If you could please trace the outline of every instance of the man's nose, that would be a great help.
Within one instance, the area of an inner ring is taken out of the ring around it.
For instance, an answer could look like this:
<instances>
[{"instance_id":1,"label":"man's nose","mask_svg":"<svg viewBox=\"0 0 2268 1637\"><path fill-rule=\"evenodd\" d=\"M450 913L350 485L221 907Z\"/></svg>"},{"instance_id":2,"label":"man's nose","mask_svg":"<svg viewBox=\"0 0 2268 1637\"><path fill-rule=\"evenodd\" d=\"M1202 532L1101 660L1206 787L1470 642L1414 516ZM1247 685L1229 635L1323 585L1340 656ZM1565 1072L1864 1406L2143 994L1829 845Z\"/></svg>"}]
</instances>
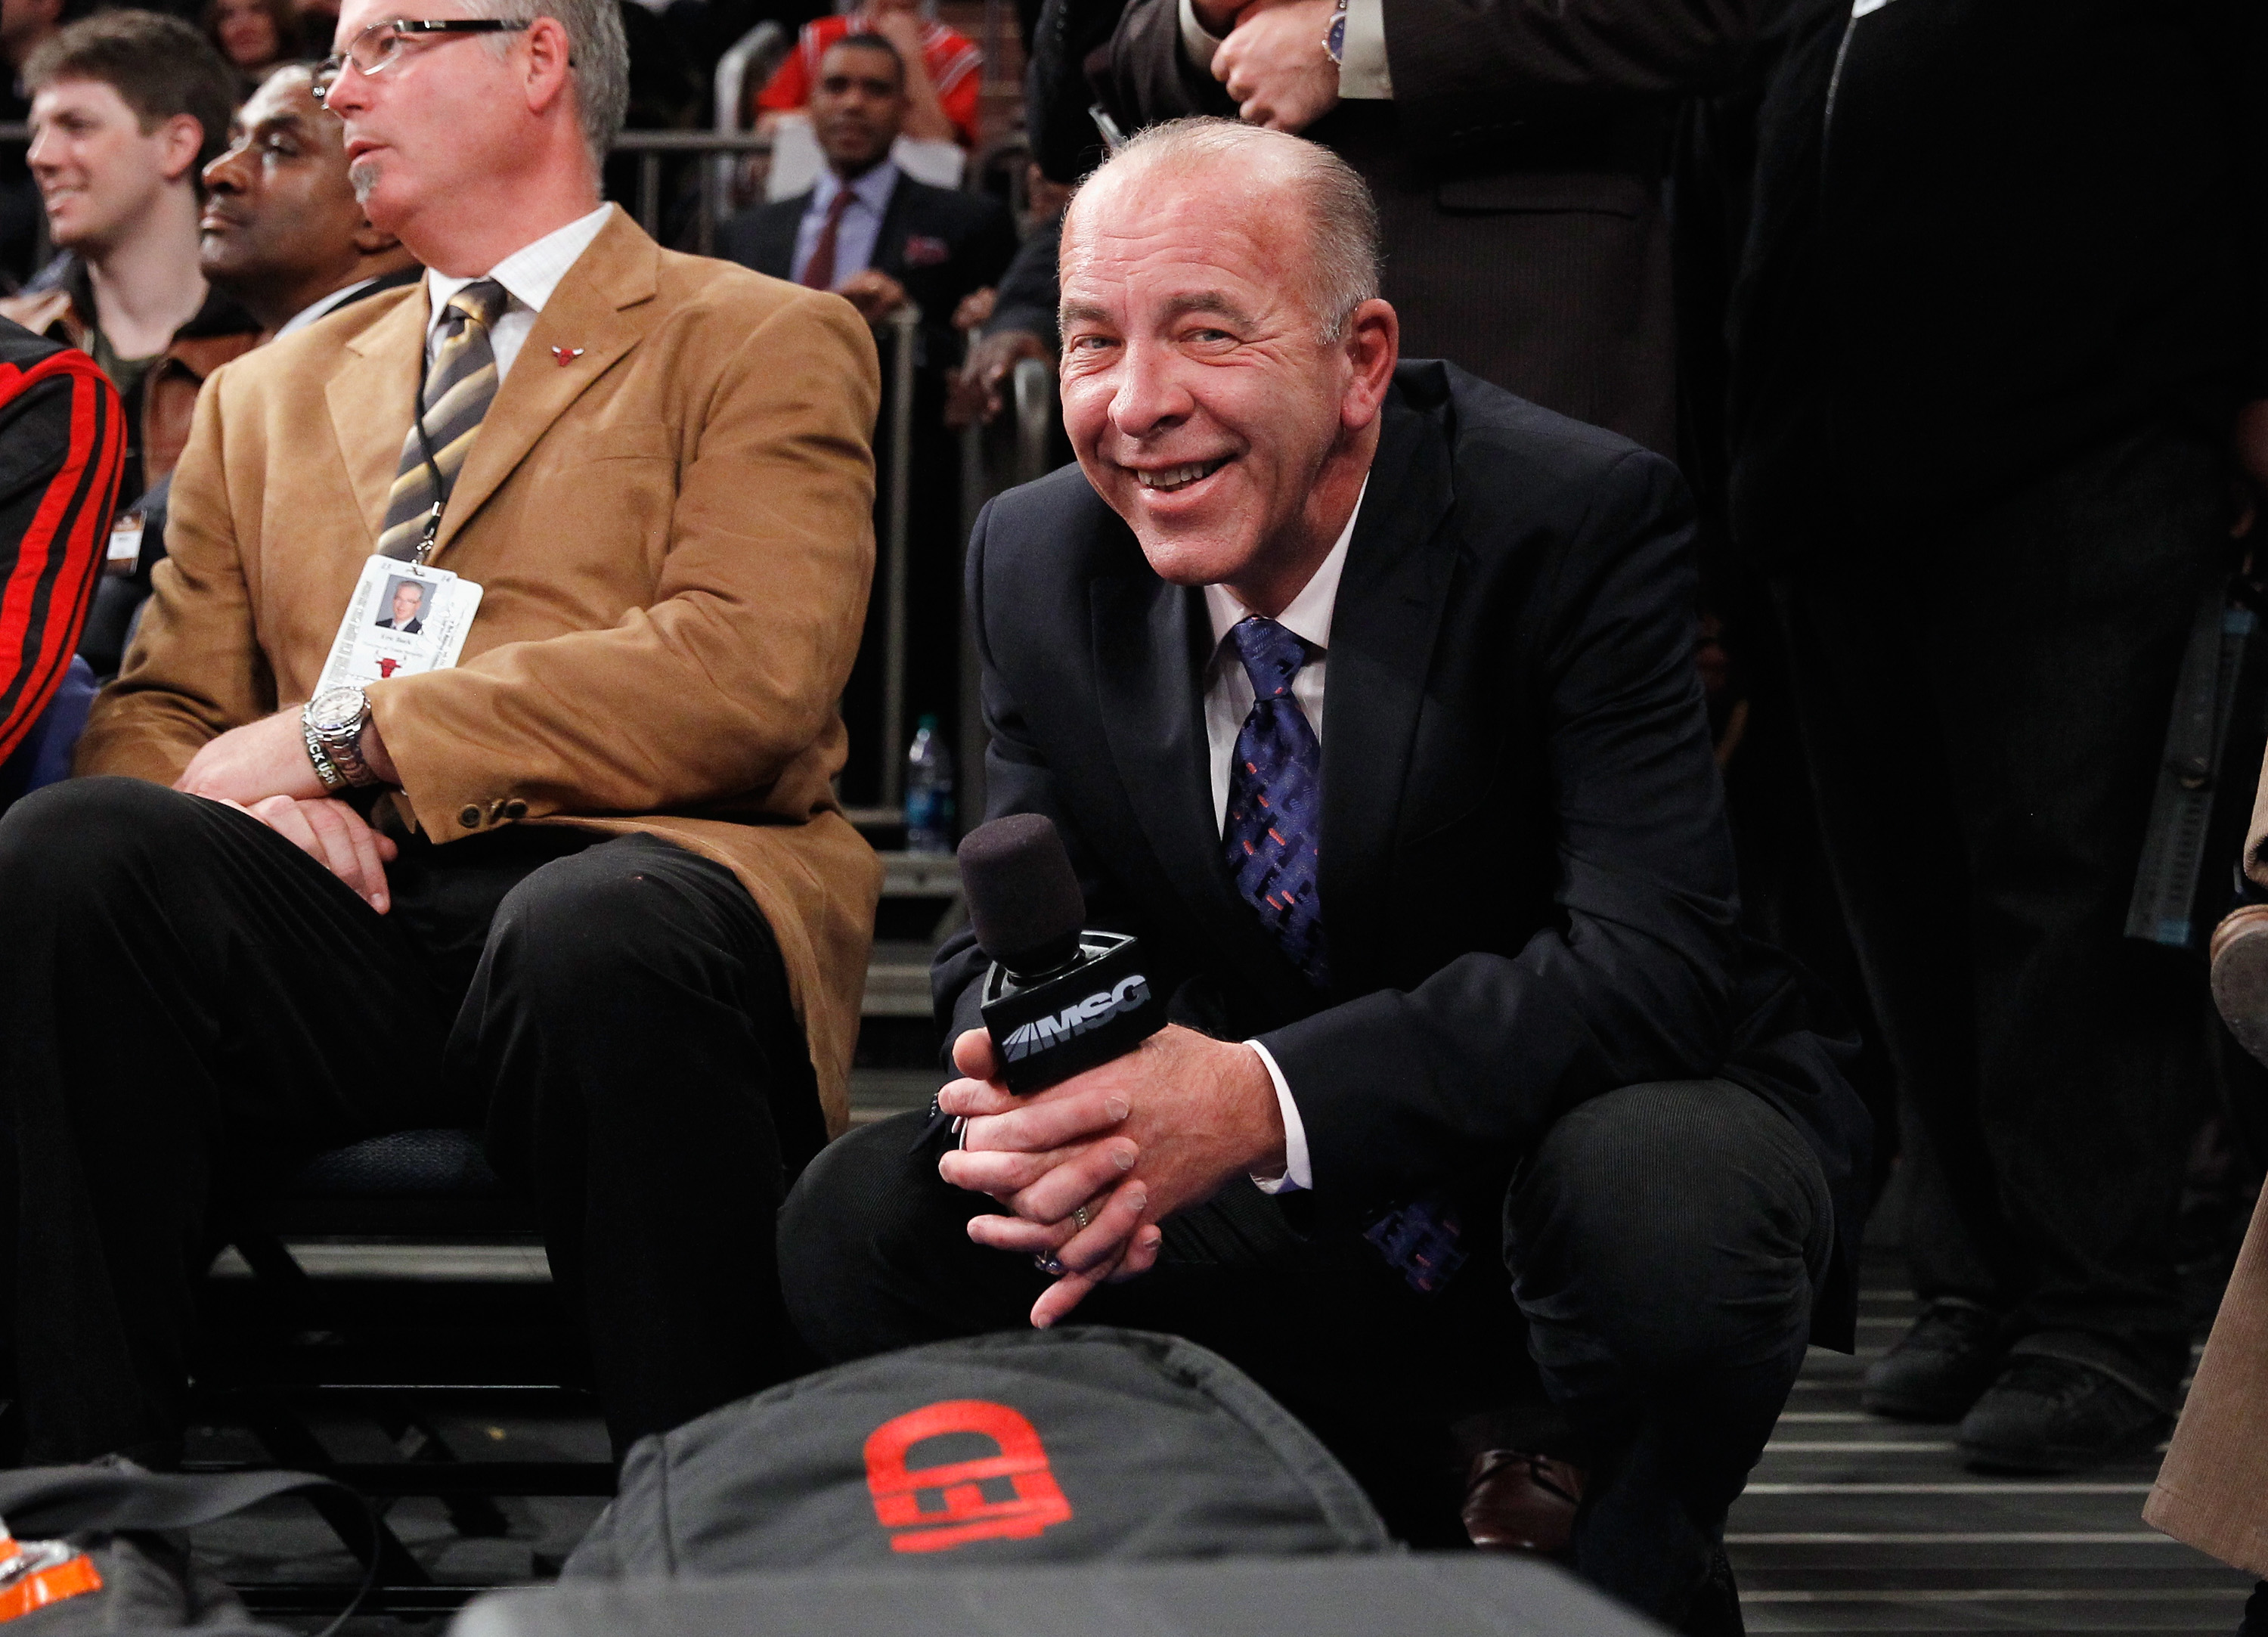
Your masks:
<instances>
[{"instance_id":1,"label":"man's nose","mask_svg":"<svg viewBox=\"0 0 2268 1637\"><path fill-rule=\"evenodd\" d=\"M331 114L342 117L369 106L366 78L349 63L342 65L327 89L322 104Z\"/></svg>"},{"instance_id":2,"label":"man's nose","mask_svg":"<svg viewBox=\"0 0 2268 1637\"><path fill-rule=\"evenodd\" d=\"M51 127L40 127L35 131L26 154L27 164L36 172L55 170L61 165L61 143Z\"/></svg>"},{"instance_id":3,"label":"man's nose","mask_svg":"<svg viewBox=\"0 0 2268 1637\"><path fill-rule=\"evenodd\" d=\"M1179 361L1168 349L1130 342L1123 350L1111 408L1111 419L1119 431L1130 437L1142 437L1185 418L1193 406L1193 399L1181 378Z\"/></svg>"},{"instance_id":4,"label":"man's nose","mask_svg":"<svg viewBox=\"0 0 2268 1637\"><path fill-rule=\"evenodd\" d=\"M233 195L245 192L245 178L242 168L249 151L242 145L230 147L205 166L202 174L204 186L210 192Z\"/></svg>"}]
</instances>

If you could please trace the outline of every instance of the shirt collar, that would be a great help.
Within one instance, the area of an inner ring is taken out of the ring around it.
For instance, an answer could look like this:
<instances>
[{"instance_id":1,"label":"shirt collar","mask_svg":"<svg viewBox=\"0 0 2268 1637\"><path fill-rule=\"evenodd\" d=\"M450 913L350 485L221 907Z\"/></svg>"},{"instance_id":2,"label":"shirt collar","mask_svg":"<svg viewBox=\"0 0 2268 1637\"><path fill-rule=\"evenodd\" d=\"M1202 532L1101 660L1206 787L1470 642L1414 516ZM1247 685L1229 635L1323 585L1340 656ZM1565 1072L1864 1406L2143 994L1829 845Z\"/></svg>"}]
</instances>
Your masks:
<instances>
[{"instance_id":1,"label":"shirt collar","mask_svg":"<svg viewBox=\"0 0 2268 1637\"><path fill-rule=\"evenodd\" d=\"M885 212L900 173L894 161L887 158L847 185L854 195L879 218ZM846 185L828 168L822 167L815 182L810 210L823 213Z\"/></svg>"},{"instance_id":2,"label":"shirt collar","mask_svg":"<svg viewBox=\"0 0 2268 1637\"><path fill-rule=\"evenodd\" d=\"M503 258L483 277L496 279L515 302L533 312L540 313L568 271L601 230L615 207L603 203L599 209L557 229ZM429 334L438 324L450 298L476 278L449 277L430 268L426 275L429 294Z\"/></svg>"},{"instance_id":3,"label":"shirt collar","mask_svg":"<svg viewBox=\"0 0 2268 1637\"><path fill-rule=\"evenodd\" d=\"M1349 547L1367 486L1366 474L1355 506L1336 542L1300 593L1274 619L1318 653L1327 651L1337 593ZM1231 629L1251 613L1226 586L1212 584L1203 587L1217 652Z\"/></svg>"},{"instance_id":4,"label":"shirt collar","mask_svg":"<svg viewBox=\"0 0 2268 1637\"><path fill-rule=\"evenodd\" d=\"M328 314L351 297L378 282L375 276L350 284L331 292L304 307L279 327L271 339L278 339L312 324Z\"/></svg>"}]
</instances>

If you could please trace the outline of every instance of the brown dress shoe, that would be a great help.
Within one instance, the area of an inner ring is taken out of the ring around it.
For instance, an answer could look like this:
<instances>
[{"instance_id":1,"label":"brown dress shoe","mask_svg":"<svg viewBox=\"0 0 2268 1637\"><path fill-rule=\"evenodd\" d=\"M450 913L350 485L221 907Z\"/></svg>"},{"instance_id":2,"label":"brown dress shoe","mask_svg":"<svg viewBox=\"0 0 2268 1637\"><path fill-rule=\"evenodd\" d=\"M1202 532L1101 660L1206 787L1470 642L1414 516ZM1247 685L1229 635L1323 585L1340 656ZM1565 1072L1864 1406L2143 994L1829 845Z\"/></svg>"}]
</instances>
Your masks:
<instances>
[{"instance_id":1,"label":"brown dress shoe","mask_svg":"<svg viewBox=\"0 0 2268 1637\"><path fill-rule=\"evenodd\" d=\"M1462 1517L1474 1546L1565 1559L1571 1551L1574 1523L1585 1485L1584 1471L1561 1460L1509 1449L1484 1451L1473 1461Z\"/></svg>"},{"instance_id":2,"label":"brown dress shoe","mask_svg":"<svg viewBox=\"0 0 2268 1637\"><path fill-rule=\"evenodd\" d=\"M2210 943L2211 986L2215 1003L2230 1032L2251 1056L2268 1064L2268 904L2249 904L2231 911L2217 926Z\"/></svg>"}]
</instances>

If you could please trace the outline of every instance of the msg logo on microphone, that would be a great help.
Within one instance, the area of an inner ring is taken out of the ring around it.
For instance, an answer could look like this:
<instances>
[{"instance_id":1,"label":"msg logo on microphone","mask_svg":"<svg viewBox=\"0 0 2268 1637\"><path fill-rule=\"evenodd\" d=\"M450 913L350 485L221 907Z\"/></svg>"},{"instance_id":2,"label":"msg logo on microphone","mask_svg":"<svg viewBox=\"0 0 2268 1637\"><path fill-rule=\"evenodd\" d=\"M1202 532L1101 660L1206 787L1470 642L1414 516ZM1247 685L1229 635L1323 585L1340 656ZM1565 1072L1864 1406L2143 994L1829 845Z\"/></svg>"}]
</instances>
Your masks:
<instances>
[{"instance_id":1,"label":"msg logo on microphone","mask_svg":"<svg viewBox=\"0 0 2268 1637\"><path fill-rule=\"evenodd\" d=\"M1096 1027L1113 1017L1146 1004L1151 995L1145 977L1138 974L1126 977L1109 991L1099 992L1067 1007L1055 1015L1039 1018L1019 1027L1002 1043L1008 1060L1016 1061L1058 1045Z\"/></svg>"}]
</instances>

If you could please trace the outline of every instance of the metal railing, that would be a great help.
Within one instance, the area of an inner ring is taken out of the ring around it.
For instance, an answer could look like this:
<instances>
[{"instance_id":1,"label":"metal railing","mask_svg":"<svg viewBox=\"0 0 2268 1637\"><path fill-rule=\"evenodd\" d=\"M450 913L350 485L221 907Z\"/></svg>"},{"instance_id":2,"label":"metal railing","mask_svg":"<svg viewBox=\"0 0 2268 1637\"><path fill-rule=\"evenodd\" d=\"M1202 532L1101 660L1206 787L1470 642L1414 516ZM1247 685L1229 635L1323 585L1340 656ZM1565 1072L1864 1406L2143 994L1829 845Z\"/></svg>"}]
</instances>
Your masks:
<instances>
[{"instance_id":1,"label":"metal railing","mask_svg":"<svg viewBox=\"0 0 2268 1637\"><path fill-rule=\"evenodd\" d=\"M884 602L885 640L883 691L879 749L880 800L885 807L902 808L905 772L907 670L914 372L920 312L909 301L875 328L891 338L888 453L880 579Z\"/></svg>"}]
</instances>

